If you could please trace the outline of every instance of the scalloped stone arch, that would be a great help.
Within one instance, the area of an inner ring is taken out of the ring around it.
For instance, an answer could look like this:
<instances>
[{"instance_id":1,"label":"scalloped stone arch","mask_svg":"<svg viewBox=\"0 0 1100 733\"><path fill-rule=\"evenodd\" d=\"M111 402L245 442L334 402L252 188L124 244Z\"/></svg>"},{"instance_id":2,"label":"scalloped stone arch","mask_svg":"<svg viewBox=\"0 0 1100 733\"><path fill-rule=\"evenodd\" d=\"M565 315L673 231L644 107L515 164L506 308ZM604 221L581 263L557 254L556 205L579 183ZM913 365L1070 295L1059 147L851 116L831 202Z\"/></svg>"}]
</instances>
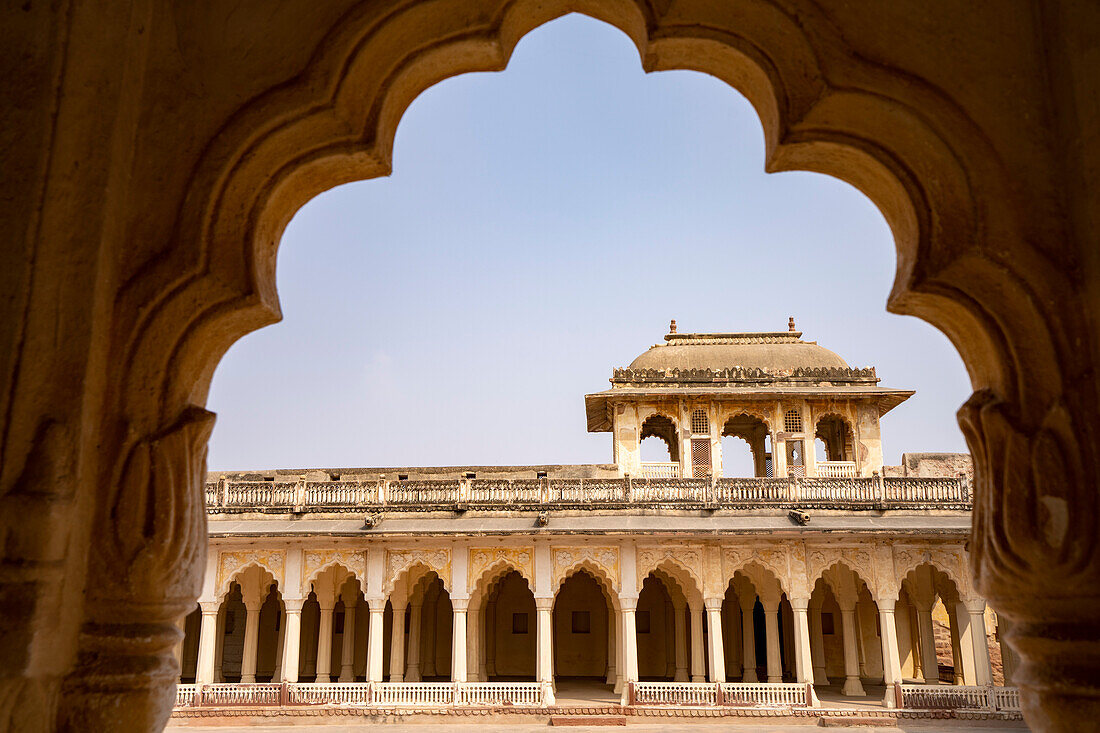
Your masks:
<instances>
[{"instance_id":1,"label":"scalloped stone arch","mask_svg":"<svg viewBox=\"0 0 1100 733\"><path fill-rule=\"evenodd\" d=\"M499 558L486 567L473 584L471 596L480 598L486 596L493 586L509 574L515 572L524 579L533 595L534 589L534 579L522 567L506 558Z\"/></svg>"},{"instance_id":2,"label":"scalloped stone arch","mask_svg":"<svg viewBox=\"0 0 1100 733\"><path fill-rule=\"evenodd\" d=\"M811 579L811 588L815 588L818 581L828 585L835 596L839 595L836 590L829 581L827 574L832 570L841 566L846 568L852 572L857 580L856 591L858 594L859 588L858 582L862 582L867 588L873 600L877 602L878 596L878 588L873 577L868 579L866 572L861 570L843 558L839 558L830 563L827 567L823 568L815 577Z\"/></svg>"},{"instance_id":3,"label":"scalloped stone arch","mask_svg":"<svg viewBox=\"0 0 1100 733\"><path fill-rule=\"evenodd\" d=\"M770 434L772 431L772 420L768 418L763 410L754 410L742 407L738 407L727 411L722 411L719 415L719 430L720 436L725 437L725 427L728 422L733 419L742 416L756 419L763 423ZM730 436L733 437L741 437L739 436Z\"/></svg>"},{"instance_id":4,"label":"scalloped stone arch","mask_svg":"<svg viewBox=\"0 0 1100 733\"><path fill-rule=\"evenodd\" d=\"M758 596L764 585L773 582L781 595L790 595L789 583L785 583L782 575L769 565L754 556L749 558L731 570L727 571L727 578L725 588L728 589L735 581L736 577L739 573L749 581Z\"/></svg>"},{"instance_id":5,"label":"scalloped stone arch","mask_svg":"<svg viewBox=\"0 0 1100 733\"><path fill-rule=\"evenodd\" d=\"M347 574L344 580L345 584L349 578L356 581L361 592L365 590L366 586L366 579L361 577L344 563L337 559L329 559L312 571L308 577L303 577L303 595L307 595L309 590L314 582L324 573L335 568L339 568ZM340 588L336 588L338 597Z\"/></svg>"},{"instance_id":6,"label":"scalloped stone arch","mask_svg":"<svg viewBox=\"0 0 1100 733\"><path fill-rule=\"evenodd\" d=\"M938 558L931 556L926 558L923 553L899 564L895 563L896 573L899 585L915 571L924 565L928 565L935 570L944 574L953 584L961 600L967 600L975 595L972 588L972 584L969 578L960 576L957 568L953 568L947 563L940 562Z\"/></svg>"},{"instance_id":7,"label":"scalloped stone arch","mask_svg":"<svg viewBox=\"0 0 1100 733\"><path fill-rule=\"evenodd\" d=\"M702 604L703 594L702 579L695 570L691 568L675 557L665 556L648 568L638 567L638 590L640 591L647 576L652 575L667 583L674 583L678 592L691 604Z\"/></svg>"},{"instance_id":8,"label":"scalloped stone arch","mask_svg":"<svg viewBox=\"0 0 1100 733\"><path fill-rule=\"evenodd\" d=\"M585 573L591 576L600 587L612 608L617 611L619 609L618 592L612 579L600 565L587 558L584 558L564 569L554 588L554 596L555 602L561 589L569 578L579 573Z\"/></svg>"},{"instance_id":9,"label":"scalloped stone arch","mask_svg":"<svg viewBox=\"0 0 1100 733\"><path fill-rule=\"evenodd\" d=\"M421 582L427 577L437 577L442 581L444 589L448 594L452 593L450 580L427 563L419 559L413 559L400 567L397 573L386 579L383 584L383 593L386 598L390 596L399 581L405 581L406 586L409 590L409 596L413 594L414 588L421 587ZM410 579L416 582L409 583Z\"/></svg>"},{"instance_id":10,"label":"scalloped stone arch","mask_svg":"<svg viewBox=\"0 0 1100 733\"><path fill-rule=\"evenodd\" d=\"M258 560L253 560L235 570L221 581L216 589L215 600L219 603L224 603L233 583L247 571L254 568L263 572L270 581L268 592L273 588L278 592L281 598L284 592L276 575L268 567Z\"/></svg>"}]
</instances>

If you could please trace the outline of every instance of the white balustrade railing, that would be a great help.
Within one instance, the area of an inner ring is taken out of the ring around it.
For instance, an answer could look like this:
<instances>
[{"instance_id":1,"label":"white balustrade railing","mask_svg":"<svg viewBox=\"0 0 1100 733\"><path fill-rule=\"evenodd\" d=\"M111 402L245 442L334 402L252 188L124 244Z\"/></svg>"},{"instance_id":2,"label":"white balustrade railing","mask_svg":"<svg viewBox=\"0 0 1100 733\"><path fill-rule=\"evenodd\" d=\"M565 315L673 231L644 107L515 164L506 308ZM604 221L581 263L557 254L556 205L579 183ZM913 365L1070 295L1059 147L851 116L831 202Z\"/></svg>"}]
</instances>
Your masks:
<instances>
[{"instance_id":1,"label":"white balustrade railing","mask_svg":"<svg viewBox=\"0 0 1100 733\"><path fill-rule=\"evenodd\" d=\"M856 465L854 461L821 461L816 463L816 473L818 477L827 478L848 478L856 476Z\"/></svg>"},{"instance_id":2,"label":"white balustrade railing","mask_svg":"<svg viewBox=\"0 0 1100 733\"><path fill-rule=\"evenodd\" d=\"M800 500L807 502L849 503L868 503L877 501L876 479L871 477L861 478L805 478L799 479L797 492Z\"/></svg>"},{"instance_id":3,"label":"white balustrade railing","mask_svg":"<svg viewBox=\"0 0 1100 733\"><path fill-rule=\"evenodd\" d=\"M639 705L693 706L712 706L717 703L718 687L712 683L670 682L637 682L632 684L632 703Z\"/></svg>"},{"instance_id":4,"label":"white balustrade railing","mask_svg":"<svg viewBox=\"0 0 1100 733\"><path fill-rule=\"evenodd\" d=\"M264 706L281 705L283 685L276 683L245 684L237 683L216 683L202 686L200 692L200 705L205 706Z\"/></svg>"},{"instance_id":5,"label":"white balustrade railing","mask_svg":"<svg viewBox=\"0 0 1100 733\"><path fill-rule=\"evenodd\" d=\"M366 706L370 704L371 688L370 683L287 683L288 693L287 697L289 704L314 705Z\"/></svg>"},{"instance_id":6,"label":"white balustrade railing","mask_svg":"<svg viewBox=\"0 0 1100 733\"><path fill-rule=\"evenodd\" d=\"M909 709L990 709L993 705L989 687L979 686L945 685L918 685L902 684L902 707Z\"/></svg>"},{"instance_id":7,"label":"white balustrade railing","mask_svg":"<svg viewBox=\"0 0 1100 733\"><path fill-rule=\"evenodd\" d=\"M641 476L645 478L652 478L656 479L669 478L681 478L680 464L677 462L641 462Z\"/></svg>"},{"instance_id":8,"label":"white balustrade railing","mask_svg":"<svg viewBox=\"0 0 1100 733\"><path fill-rule=\"evenodd\" d=\"M735 478L718 478L716 482L715 501L720 504L756 504L761 502L784 503L792 502L793 497L792 492L794 484L789 478Z\"/></svg>"},{"instance_id":9,"label":"white balustrade railing","mask_svg":"<svg viewBox=\"0 0 1100 733\"><path fill-rule=\"evenodd\" d=\"M631 501L638 503L678 503L682 502L693 503L705 502L707 498L709 483L708 479L635 479L630 482L631 492Z\"/></svg>"},{"instance_id":10,"label":"white balustrade railing","mask_svg":"<svg viewBox=\"0 0 1100 733\"><path fill-rule=\"evenodd\" d=\"M790 506L827 504L857 508L949 505L966 506L970 500L965 478L877 477L817 477L804 477L640 478L465 479L312 482L228 481L206 484L204 491L207 509L235 511L264 510L338 510L473 504L480 507L506 509L514 505L594 504L715 503L720 506L749 506L767 504Z\"/></svg>"},{"instance_id":11,"label":"white balustrade railing","mask_svg":"<svg viewBox=\"0 0 1100 733\"><path fill-rule=\"evenodd\" d=\"M997 711L1016 712L1021 712L1021 707L1018 687L992 687L993 691L994 705Z\"/></svg>"},{"instance_id":12,"label":"white balustrade railing","mask_svg":"<svg viewBox=\"0 0 1100 733\"><path fill-rule=\"evenodd\" d=\"M400 682L398 683L372 683L371 698L372 704L378 706L409 707L429 707L450 706L455 704L456 683L410 683Z\"/></svg>"},{"instance_id":13,"label":"white balustrade railing","mask_svg":"<svg viewBox=\"0 0 1100 733\"><path fill-rule=\"evenodd\" d=\"M535 682L470 682L457 685L458 698L455 704L477 706L500 706L539 707L544 704L544 684Z\"/></svg>"},{"instance_id":14,"label":"white balustrade railing","mask_svg":"<svg viewBox=\"0 0 1100 733\"><path fill-rule=\"evenodd\" d=\"M175 707L191 707L195 705L197 701L196 697L197 685L193 684L182 684L177 684L176 691L176 696Z\"/></svg>"},{"instance_id":15,"label":"white balustrade railing","mask_svg":"<svg viewBox=\"0 0 1100 733\"><path fill-rule=\"evenodd\" d=\"M720 704L726 706L801 707L810 706L808 686L802 683L720 683Z\"/></svg>"}]
</instances>

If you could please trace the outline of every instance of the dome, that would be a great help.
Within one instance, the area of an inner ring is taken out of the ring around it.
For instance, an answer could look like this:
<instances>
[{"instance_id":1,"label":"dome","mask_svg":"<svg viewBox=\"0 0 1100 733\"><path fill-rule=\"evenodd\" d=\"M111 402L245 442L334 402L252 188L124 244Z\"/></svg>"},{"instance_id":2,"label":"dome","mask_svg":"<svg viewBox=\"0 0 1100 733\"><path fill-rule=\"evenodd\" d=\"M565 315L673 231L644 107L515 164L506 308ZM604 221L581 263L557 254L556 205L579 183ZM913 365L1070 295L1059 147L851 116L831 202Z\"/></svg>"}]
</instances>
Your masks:
<instances>
[{"instance_id":1,"label":"dome","mask_svg":"<svg viewBox=\"0 0 1100 733\"><path fill-rule=\"evenodd\" d=\"M837 354L813 342L801 341L799 331L767 333L693 334L670 333L665 337L666 343L656 345L636 358L628 367L632 370L668 370L703 369L720 370L734 367L758 368L771 373L784 372L800 368L849 368L848 364Z\"/></svg>"}]
</instances>

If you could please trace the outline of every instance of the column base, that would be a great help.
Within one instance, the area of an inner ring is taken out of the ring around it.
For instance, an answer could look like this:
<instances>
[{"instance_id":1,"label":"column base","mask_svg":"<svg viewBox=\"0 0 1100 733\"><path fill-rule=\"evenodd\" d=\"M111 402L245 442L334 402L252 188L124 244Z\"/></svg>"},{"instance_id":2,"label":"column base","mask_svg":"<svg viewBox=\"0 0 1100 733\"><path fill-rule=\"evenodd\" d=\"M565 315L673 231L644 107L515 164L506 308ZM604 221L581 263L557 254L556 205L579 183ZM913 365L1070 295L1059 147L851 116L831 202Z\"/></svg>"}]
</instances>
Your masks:
<instances>
[{"instance_id":1,"label":"column base","mask_svg":"<svg viewBox=\"0 0 1100 733\"><path fill-rule=\"evenodd\" d=\"M705 676L701 675L695 675L691 677L691 682L696 683L701 683L706 682Z\"/></svg>"},{"instance_id":2,"label":"column base","mask_svg":"<svg viewBox=\"0 0 1100 733\"><path fill-rule=\"evenodd\" d=\"M847 696L866 696L866 693L858 677L848 677L846 680L842 688L842 695Z\"/></svg>"},{"instance_id":3,"label":"column base","mask_svg":"<svg viewBox=\"0 0 1100 733\"><path fill-rule=\"evenodd\" d=\"M770 684L775 684L782 683L783 681L781 676L769 676L766 681Z\"/></svg>"},{"instance_id":4,"label":"column base","mask_svg":"<svg viewBox=\"0 0 1100 733\"><path fill-rule=\"evenodd\" d=\"M828 678L824 668L814 669L813 676L814 680L814 684L826 685L830 684Z\"/></svg>"},{"instance_id":5,"label":"column base","mask_svg":"<svg viewBox=\"0 0 1100 733\"><path fill-rule=\"evenodd\" d=\"M256 683L255 675L242 675L240 682L243 683Z\"/></svg>"},{"instance_id":6,"label":"column base","mask_svg":"<svg viewBox=\"0 0 1100 733\"><path fill-rule=\"evenodd\" d=\"M315 681L317 683L330 683L331 679L330 675L326 674L317 674Z\"/></svg>"},{"instance_id":7,"label":"column base","mask_svg":"<svg viewBox=\"0 0 1100 733\"><path fill-rule=\"evenodd\" d=\"M743 671L742 682L747 683L756 683L759 681L755 670L753 669Z\"/></svg>"},{"instance_id":8,"label":"column base","mask_svg":"<svg viewBox=\"0 0 1100 733\"><path fill-rule=\"evenodd\" d=\"M939 679L938 677L933 679L925 678L922 679L922 683L925 685L935 685L940 683Z\"/></svg>"},{"instance_id":9,"label":"column base","mask_svg":"<svg viewBox=\"0 0 1100 733\"><path fill-rule=\"evenodd\" d=\"M684 682L688 681L688 675L686 669L677 669L674 676L674 681L680 682Z\"/></svg>"}]
</instances>

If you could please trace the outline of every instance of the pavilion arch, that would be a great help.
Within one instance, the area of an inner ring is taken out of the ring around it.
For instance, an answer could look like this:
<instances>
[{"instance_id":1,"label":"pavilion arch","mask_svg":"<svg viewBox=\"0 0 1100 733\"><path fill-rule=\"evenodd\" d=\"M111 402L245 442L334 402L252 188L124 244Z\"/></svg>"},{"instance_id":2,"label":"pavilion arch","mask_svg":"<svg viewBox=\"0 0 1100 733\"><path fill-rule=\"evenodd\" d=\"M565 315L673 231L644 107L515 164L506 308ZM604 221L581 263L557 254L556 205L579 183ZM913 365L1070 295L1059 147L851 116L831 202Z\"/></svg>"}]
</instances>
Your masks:
<instances>
[{"instance_id":1,"label":"pavilion arch","mask_svg":"<svg viewBox=\"0 0 1100 733\"><path fill-rule=\"evenodd\" d=\"M690 568L677 558L670 556L664 558L647 568L638 568L638 590L640 591L647 576L653 575L663 582L673 596L678 597L692 607L701 607L703 600L703 588L701 579L694 570Z\"/></svg>"},{"instance_id":2,"label":"pavilion arch","mask_svg":"<svg viewBox=\"0 0 1100 733\"><path fill-rule=\"evenodd\" d=\"M854 427L850 418L834 410L830 410L814 417L814 438L822 440L826 448L826 461L854 461L856 456L855 435Z\"/></svg>"},{"instance_id":3,"label":"pavilion arch","mask_svg":"<svg viewBox=\"0 0 1100 733\"><path fill-rule=\"evenodd\" d=\"M219 604L224 603L234 583L240 584L240 580L252 571L258 573L260 581L264 583L265 593L272 588L276 588L281 596L284 592L277 576L265 565L257 561L253 561L237 569L222 581L217 590L216 599Z\"/></svg>"},{"instance_id":4,"label":"pavilion arch","mask_svg":"<svg viewBox=\"0 0 1100 733\"><path fill-rule=\"evenodd\" d=\"M496 583L511 572L517 572L527 583L529 588L533 590L535 586L533 577L530 568L506 558L500 558L493 562L481 572L471 585L471 596L488 592L492 587Z\"/></svg>"},{"instance_id":5,"label":"pavilion arch","mask_svg":"<svg viewBox=\"0 0 1100 733\"><path fill-rule=\"evenodd\" d=\"M410 597L414 585L426 576L433 575L439 578L448 594L452 592L449 574L421 559L412 558L392 571L383 583L383 592L386 597L390 596L401 581L405 581L405 585L409 590Z\"/></svg>"},{"instance_id":6,"label":"pavilion arch","mask_svg":"<svg viewBox=\"0 0 1100 733\"><path fill-rule=\"evenodd\" d=\"M318 579L327 572L332 571L336 577L340 578L337 590L350 580L354 580L361 592L366 588L366 579L358 574L355 570L338 560L331 560L312 571L308 576L303 579L303 589L307 592Z\"/></svg>"},{"instance_id":7,"label":"pavilion arch","mask_svg":"<svg viewBox=\"0 0 1100 733\"><path fill-rule=\"evenodd\" d=\"M951 581L961 599L976 597L966 564L965 551L960 547L953 550L946 550L934 552L906 550L894 553L894 565L896 577L901 581L910 576L912 572L923 565L928 565Z\"/></svg>"},{"instance_id":8,"label":"pavilion arch","mask_svg":"<svg viewBox=\"0 0 1100 733\"><path fill-rule=\"evenodd\" d=\"M772 469L769 465L769 457L770 453L768 445L771 435L771 425L766 416L760 411L738 408L723 416L720 431L720 438L732 437L745 442L752 456L753 476L766 477ZM727 454L723 448L723 476L731 475L727 467ZM728 445L723 439L723 446Z\"/></svg>"},{"instance_id":9,"label":"pavilion arch","mask_svg":"<svg viewBox=\"0 0 1100 733\"><path fill-rule=\"evenodd\" d=\"M757 588L767 588L773 581L780 594L790 595L789 578L785 568L780 567L764 558L754 554L739 560L730 562L725 567L725 581L722 587L724 592L739 574L753 584Z\"/></svg>"},{"instance_id":10,"label":"pavilion arch","mask_svg":"<svg viewBox=\"0 0 1100 733\"><path fill-rule=\"evenodd\" d=\"M556 598L569 578L581 572L591 575L601 589L612 609L618 612L619 608L617 584L604 568L590 559L584 558L564 569L554 588L554 597Z\"/></svg>"},{"instance_id":11,"label":"pavilion arch","mask_svg":"<svg viewBox=\"0 0 1100 733\"><path fill-rule=\"evenodd\" d=\"M680 458L680 446L677 420L661 412L655 412L641 420L639 435L639 444L647 438L652 437L659 439L666 444L671 462L678 462Z\"/></svg>"},{"instance_id":12,"label":"pavilion arch","mask_svg":"<svg viewBox=\"0 0 1100 733\"><path fill-rule=\"evenodd\" d=\"M857 594L861 586L867 589L872 598L877 598L877 586L873 579L868 579L867 574L845 559L838 559L831 563L813 578L811 587L816 587L817 581L822 581L829 585L834 594L840 596L834 584L842 579L845 570L851 573L854 580L854 586Z\"/></svg>"},{"instance_id":13,"label":"pavilion arch","mask_svg":"<svg viewBox=\"0 0 1100 733\"><path fill-rule=\"evenodd\" d=\"M200 470L214 418L204 407L214 369L228 348L244 334L278 319L274 256L285 225L306 201L332 186L389 172L394 132L405 107L425 88L457 73L502 69L523 34L570 11L580 11L618 27L636 43L646 70L690 69L715 75L746 95L762 120L769 171L808 170L835 176L862 190L884 215L893 233L899 257L889 310L920 317L945 332L963 358L976 392L959 413L976 465L975 537L970 558L982 595L1037 623L1069 587L1094 578L1093 544L1069 539L1097 536L1093 477L1100 459L1087 448L1098 411L1095 389L1078 390L1080 375L1091 374L1095 350L1080 334L1092 334L1074 259L1051 245L1068 221L1018 212L1020 175L998 146L1004 144L970 115L974 108L918 74L858 52L840 20L815 5L698 3L672 14L662 6L623 0L483 0L477 6L448 0L400 7L381 17L376 5L362 4L336 18L317 17L317 49L292 77L271 80L239 97L248 101L216 125L213 136L193 140L194 160L181 149L179 192L165 238L123 263L105 326L104 350L117 356L104 371L101 458L92 484L98 508L138 504L117 501L119 487L164 509L147 529L133 515L97 510L86 535L103 539L90 545L84 607L89 620L120 607L133 609L127 628L168 627L181 611L176 599L196 596L200 585L203 532ZM90 660L128 643L128 632L104 638L91 623L80 648ZM1044 494L1071 509L1062 529L1027 520ZM1064 685L1052 671L1046 685L1027 686L1024 708L1038 713L1039 699ZM158 702L149 709L168 709L170 685L145 686ZM71 675L71 684L83 689L96 666L89 662ZM151 481L149 455L164 461L166 480ZM1051 455L1063 456L1054 475L1035 470ZM1055 666L1032 645L1038 669ZM28 419L16 439L46 423ZM171 649L148 652L166 663Z\"/></svg>"}]
</instances>

